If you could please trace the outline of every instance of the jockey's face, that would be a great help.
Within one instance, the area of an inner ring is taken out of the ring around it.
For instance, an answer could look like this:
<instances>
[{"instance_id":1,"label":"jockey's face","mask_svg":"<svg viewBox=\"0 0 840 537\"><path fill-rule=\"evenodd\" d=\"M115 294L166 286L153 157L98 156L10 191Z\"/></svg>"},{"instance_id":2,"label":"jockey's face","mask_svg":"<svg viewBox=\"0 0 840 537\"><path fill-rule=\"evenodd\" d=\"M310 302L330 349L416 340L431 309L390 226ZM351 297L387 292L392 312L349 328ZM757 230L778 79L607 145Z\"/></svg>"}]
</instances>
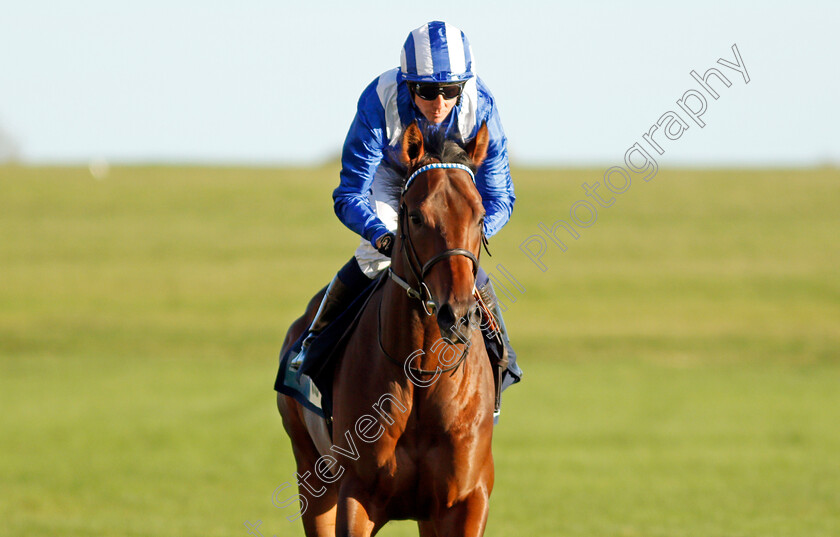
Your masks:
<instances>
[{"instance_id":1,"label":"jockey's face","mask_svg":"<svg viewBox=\"0 0 840 537\"><path fill-rule=\"evenodd\" d=\"M448 99L444 99L443 95L439 95L433 100L425 100L414 94L414 103L428 121L433 124L439 124L445 120L454 106L456 105L458 98Z\"/></svg>"}]
</instances>

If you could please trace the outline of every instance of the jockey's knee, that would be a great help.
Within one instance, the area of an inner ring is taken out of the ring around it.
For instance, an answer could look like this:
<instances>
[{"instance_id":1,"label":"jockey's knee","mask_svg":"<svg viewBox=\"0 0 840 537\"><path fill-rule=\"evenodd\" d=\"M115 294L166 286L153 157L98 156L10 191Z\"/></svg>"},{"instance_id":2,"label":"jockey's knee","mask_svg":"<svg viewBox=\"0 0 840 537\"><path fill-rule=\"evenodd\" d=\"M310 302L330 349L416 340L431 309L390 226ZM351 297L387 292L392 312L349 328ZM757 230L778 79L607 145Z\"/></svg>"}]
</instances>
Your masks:
<instances>
[{"instance_id":1,"label":"jockey's knee","mask_svg":"<svg viewBox=\"0 0 840 537\"><path fill-rule=\"evenodd\" d=\"M347 286L354 289L362 289L368 286L373 278L379 275L377 273L370 277L362 270L356 257L354 256L339 270L337 275L340 280Z\"/></svg>"},{"instance_id":2,"label":"jockey's knee","mask_svg":"<svg viewBox=\"0 0 840 537\"><path fill-rule=\"evenodd\" d=\"M479 266L476 277L476 288L480 290L486 287L489 282L489 277L482 267Z\"/></svg>"}]
</instances>

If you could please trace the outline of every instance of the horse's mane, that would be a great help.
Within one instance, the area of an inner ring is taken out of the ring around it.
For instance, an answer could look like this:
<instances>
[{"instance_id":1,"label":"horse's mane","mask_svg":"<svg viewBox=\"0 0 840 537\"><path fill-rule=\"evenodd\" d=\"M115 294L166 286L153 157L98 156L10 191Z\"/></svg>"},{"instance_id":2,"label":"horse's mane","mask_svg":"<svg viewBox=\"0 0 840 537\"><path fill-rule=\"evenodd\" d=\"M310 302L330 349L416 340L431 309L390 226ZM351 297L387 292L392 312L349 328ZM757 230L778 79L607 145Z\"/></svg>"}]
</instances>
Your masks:
<instances>
[{"instance_id":1,"label":"horse's mane","mask_svg":"<svg viewBox=\"0 0 840 537\"><path fill-rule=\"evenodd\" d=\"M469 156L461 145L454 141L446 138L444 129L433 129L426 128L423 133L425 154L419 163L418 168L434 161L445 163L455 163L467 166L475 173L476 168ZM404 184L408 177L408 169L400 160L400 146L387 148L389 158L383 159L388 163L386 168L382 185L385 190L396 199L400 197Z\"/></svg>"}]
</instances>

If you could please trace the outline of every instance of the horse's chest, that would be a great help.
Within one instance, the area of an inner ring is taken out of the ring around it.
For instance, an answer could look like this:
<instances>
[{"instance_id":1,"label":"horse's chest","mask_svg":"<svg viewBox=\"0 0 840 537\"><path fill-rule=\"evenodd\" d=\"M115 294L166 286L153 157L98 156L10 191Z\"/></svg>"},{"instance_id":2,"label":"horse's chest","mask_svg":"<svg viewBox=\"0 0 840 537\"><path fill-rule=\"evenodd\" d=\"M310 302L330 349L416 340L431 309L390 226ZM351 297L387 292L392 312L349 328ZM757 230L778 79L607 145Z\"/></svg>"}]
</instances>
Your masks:
<instances>
[{"instance_id":1,"label":"horse's chest","mask_svg":"<svg viewBox=\"0 0 840 537\"><path fill-rule=\"evenodd\" d=\"M484 474L475 461L491 461L489 439L483 439L478 428L449 430L434 428L429 428L408 432L396 438L385 438L381 444L367 446L369 455L360 457L361 465L358 469L358 477L387 497L393 508L421 513L434 501L444 498L463 498L476 487ZM492 435L492 424L488 434Z\"/></svg>"}]
</instances>

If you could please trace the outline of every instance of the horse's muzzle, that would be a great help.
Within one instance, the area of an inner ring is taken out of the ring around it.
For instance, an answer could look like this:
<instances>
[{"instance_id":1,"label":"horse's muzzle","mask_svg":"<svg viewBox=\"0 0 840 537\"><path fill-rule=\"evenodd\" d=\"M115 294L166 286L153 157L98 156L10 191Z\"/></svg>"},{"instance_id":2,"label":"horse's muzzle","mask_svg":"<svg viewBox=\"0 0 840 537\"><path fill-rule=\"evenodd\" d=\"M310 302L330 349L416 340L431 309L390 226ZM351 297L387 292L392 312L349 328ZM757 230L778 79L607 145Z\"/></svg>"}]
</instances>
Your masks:
<instances>
[{"instance_id":1,"label":"horse's muzzle","mask_svg":"<svg viewBox=\"0 0 840 537\"><path fill-rule=\"evenodd\" d=\"M476 304L473 300L469 305L458 308L459 312L450 303L446 303L437 307L437 323L442 337L448 339L454 343L464 343L470 340L473 326L477 326L480 322L479 312Z\"/></svg>"}]
</instances>

